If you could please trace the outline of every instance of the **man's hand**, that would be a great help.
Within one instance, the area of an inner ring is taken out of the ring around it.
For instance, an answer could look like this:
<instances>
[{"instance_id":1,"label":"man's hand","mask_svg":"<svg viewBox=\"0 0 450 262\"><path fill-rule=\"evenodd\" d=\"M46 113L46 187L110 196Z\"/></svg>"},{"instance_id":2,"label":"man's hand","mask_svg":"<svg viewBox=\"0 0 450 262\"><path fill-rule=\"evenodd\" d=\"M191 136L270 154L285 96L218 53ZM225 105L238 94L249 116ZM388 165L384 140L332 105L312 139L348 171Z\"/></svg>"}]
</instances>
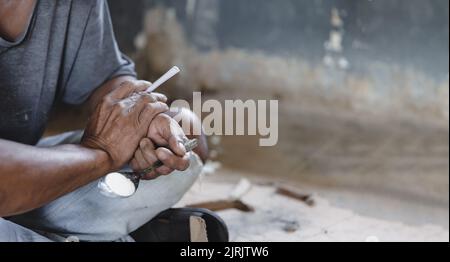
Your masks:
<instances>
[{"instance_id":1,"label":"man's hand","mask_svg":"<svg viewBox=\"0 0 450 262\"><path fill-rule=\"evenodd\" d=\"M163 95L142 93L150 84L144 81L127 81L122 83L119 87L104 97L89 120L81 145L90 148L102 150L108 154L111 171L119 169L129 161L138 147L141 139L146 135L152 120L158 115L168 110L168 106L164 103L166 99Z\"/></svg>"},{"instance_id":2,"label":"man's hand","mask_svg":"<svg viewBox=\"0 0 450 262\"><path fill-rule=\"evenodd\" d=\"M143 179L154 179L161 175L167 175L176 170L185 171L189 166L189 159L182 141L188 140L182 129L176 121L166 114L159 114L152 121L148 130L147 138L144 138L140 141L138 150L135 152L134 157L130 164L134 171L141 171L153 165L158 159L165 165L158 168L154 171L146 175Z\"/></svg>"}]
</instances>

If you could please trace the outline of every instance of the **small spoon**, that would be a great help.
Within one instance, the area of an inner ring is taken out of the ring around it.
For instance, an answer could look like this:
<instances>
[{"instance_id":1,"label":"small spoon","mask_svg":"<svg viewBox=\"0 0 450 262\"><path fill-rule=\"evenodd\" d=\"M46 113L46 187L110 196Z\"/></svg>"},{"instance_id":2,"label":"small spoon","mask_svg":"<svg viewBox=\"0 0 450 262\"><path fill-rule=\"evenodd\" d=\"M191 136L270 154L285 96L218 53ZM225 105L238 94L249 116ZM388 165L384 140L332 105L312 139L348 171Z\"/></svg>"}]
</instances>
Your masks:
<instances>
[{"instance_id":1,"label":"small spoon","mask_svg":"<svg viewBox=\"0 0 450 262\"><path fill-rule=\"evenodd\" d=\"M139 185L141 178L150 173L156 169L164 165L159 159L158 161L151 166L139 172L117 172L109 173L98 182L98 187L103 195L114 198L120 197L121 198L126 198L134 195ZM198 139L193 139L191 140L187 140L184 144L186 152L190 152L198 146Z\"/></svg>"}]
</instances>

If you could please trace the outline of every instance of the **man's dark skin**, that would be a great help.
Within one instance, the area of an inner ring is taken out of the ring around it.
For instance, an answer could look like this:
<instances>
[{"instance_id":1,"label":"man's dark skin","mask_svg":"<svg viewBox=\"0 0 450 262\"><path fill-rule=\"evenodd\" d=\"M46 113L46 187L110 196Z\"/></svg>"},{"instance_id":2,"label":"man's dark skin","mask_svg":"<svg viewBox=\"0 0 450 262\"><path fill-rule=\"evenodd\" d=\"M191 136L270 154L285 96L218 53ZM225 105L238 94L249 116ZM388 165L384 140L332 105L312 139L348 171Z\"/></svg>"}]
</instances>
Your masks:
<instances>
[{"instance_id":1,"label":"man's dark skin","mask_svg":"<svg viewBox=\"0 0 450 262\"><path fill-rule=\"evenodd\" d=\"M190 164L183 146L179 143L185 136L178 124L165 113L168 109L164 95L143 93L150 83L143 81L138 81L128 75L112 79L96 89L86 104L92 111L81 145L62 145L49 148L40 148L0 139L0 217L15 215L40 207L51 201L95 180L112 171L116 171L129 162L134 170L142 170L160 159L165 165L147 175L146 179L153 179L161 175L167 175L176 170L185 170ZM0 36L11 41L15 40L25 31L32 13L35 0L0 0ZM206 159L207 149L204 137L200 137L200 145L195 151L202 159ZM189 114L186 116L194 122L199 120Z\"/></svg>"}]
</instances>

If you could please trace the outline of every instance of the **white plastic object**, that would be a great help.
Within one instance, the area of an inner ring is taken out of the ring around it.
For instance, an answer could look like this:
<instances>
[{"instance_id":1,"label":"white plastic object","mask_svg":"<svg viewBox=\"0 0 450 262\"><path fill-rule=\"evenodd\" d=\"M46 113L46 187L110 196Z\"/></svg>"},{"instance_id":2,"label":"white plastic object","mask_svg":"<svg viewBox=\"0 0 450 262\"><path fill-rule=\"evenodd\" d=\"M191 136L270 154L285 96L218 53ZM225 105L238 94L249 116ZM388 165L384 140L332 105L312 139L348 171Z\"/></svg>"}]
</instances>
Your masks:
<instances>
[{"instance_id":1,"label":"white plastic object","mask_svg":"<svg viewBox=\"0 0 450 262\"><path fill-rule=\"evenodd\" d=\"M174 66L167 72L152 84L146 91L146 92L150 93L154 91L160 86L177 74L181 71L180 70L177 66Z\"/></svg>"}]
</instances>

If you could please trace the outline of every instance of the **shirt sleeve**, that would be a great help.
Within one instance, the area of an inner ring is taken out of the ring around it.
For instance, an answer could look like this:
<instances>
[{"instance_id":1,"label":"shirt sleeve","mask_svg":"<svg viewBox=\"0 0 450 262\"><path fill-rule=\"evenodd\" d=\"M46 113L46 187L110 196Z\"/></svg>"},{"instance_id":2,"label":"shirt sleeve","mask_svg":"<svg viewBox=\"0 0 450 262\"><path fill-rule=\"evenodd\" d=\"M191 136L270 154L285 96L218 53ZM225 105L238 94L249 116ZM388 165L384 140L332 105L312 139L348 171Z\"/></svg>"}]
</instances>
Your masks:
<instances>
[{"instance_id":1,"label":"shirt sleeve","mask_svg":"<svg viewBox=\"0 0 450 262\"><path fill-rule=\"evenodd\" d=\"M76 105L81 104L86 101L93 91L107 81L115 77L127 75L136 76L134 64L129 58L121 53L116 42L113 30L109 9L105 0L96 0L94 5L90 11L87 23L85 26L80 45L77 51L70 75L64 89L62 99L64 103Z\"/></svg>"}]
</instances>

